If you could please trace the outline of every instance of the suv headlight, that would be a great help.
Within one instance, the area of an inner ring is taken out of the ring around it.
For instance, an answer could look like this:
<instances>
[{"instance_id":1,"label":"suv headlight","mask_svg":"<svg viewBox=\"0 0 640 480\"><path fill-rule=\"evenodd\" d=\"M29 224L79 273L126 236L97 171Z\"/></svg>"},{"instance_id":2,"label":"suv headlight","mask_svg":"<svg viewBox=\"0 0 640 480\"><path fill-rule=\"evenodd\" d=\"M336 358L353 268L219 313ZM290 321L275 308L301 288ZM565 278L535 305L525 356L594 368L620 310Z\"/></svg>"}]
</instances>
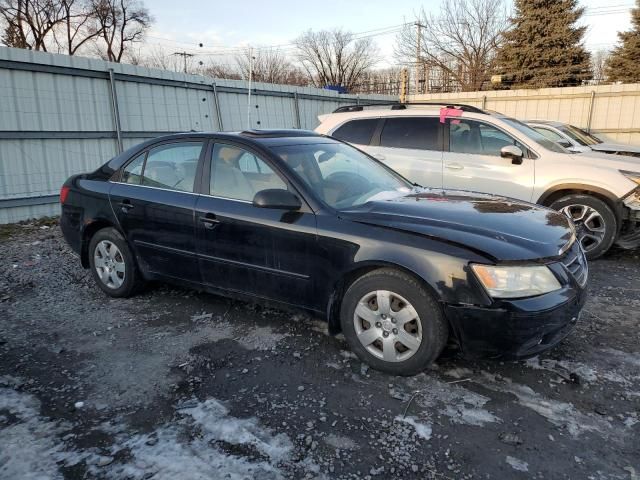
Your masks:
<instances>
[{"instance_id":1,"label":"suv headlight","mask_svg":"<svg viewBox=\"0 0 640 480\"><path fill-rule=\"evenodd\" d=\"M639 185L640 185L640 172L636 172L623 170L618 171L630 180Z\"/></svg>"},{"instance_id":2,"label":"suv headlight","mask_svg":"<svg viewBox=\"0 0 640 480\"><path fill-rule=\"evenodd\" d=\"M547 266L534 265L522 266L497 266L474 264L472 268L480 282L485 288L491 297L496 298L514 298L529 297L544 294L562 288L557 279Z\"/></svg>"}]
</instances>

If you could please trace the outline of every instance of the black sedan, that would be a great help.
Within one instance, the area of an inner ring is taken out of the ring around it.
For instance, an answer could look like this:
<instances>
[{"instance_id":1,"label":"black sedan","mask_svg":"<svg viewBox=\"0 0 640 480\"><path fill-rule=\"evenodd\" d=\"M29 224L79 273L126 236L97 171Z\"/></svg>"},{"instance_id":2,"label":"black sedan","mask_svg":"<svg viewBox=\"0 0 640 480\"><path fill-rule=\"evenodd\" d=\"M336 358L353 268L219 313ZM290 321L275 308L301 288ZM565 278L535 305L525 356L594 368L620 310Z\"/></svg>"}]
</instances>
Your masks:
<instances>
[{"instance_id":1,"label":"black sedan","mask_svg":"<svg viewBox=\"0 0 640 480\"><path fill-rule=\"evenodd\" d=\"M528 357L554 345L565 337L577 320L585 299L588 266L569 220L551 210L518 201L478 194L427 190L412 184L374 159L345 143L306 131L278 131L248 131L236 134L194 133L166 136L138 145L109 161L95 172L70 177L61 189L61 226L66 239L102 290L113 297L129 297L144 280L161 280L229 296L265 301L302 309L328 319L331 333L343 332L355 354L375 368L395 374L415 374L436 359L450 338L466 353L513 358Z\"/></svg>"}]
</instances>

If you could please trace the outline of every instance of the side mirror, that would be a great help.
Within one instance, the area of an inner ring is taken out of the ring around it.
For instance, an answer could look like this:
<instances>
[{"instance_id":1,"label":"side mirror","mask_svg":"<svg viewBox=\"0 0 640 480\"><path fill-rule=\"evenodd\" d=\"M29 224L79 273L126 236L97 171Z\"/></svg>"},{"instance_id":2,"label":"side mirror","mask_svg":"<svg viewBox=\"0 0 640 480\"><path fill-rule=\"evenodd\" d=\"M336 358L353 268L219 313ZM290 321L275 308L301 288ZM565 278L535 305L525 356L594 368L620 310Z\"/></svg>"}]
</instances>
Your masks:
<instances>
[{"instance_id":1,"label":"side mirror","mask_svg":"<svg viewBox=\"0 0 640 480\"><path fill-rule=\"evenodd\" d=\"M556 142L563 147L569 149L573 146L572 145L568 140L560 140Z\"/></svg>"},{"instance_id":2,"label":"side mirror","mask_svg":"<svg viewBox=\"0 0 640 480\"><path fill-rule=\"evenodd\" d=\"M256 193L252 202L255 207L277 209L291 211L299 210L302 205L300 199L294 194L284 189L265 189Z\"/></svg>"},{"instance_id":3,"label":"side mirror","mask_svg":"<svg viewBox=\"0 0 640 480\"><path fill-rule=\"evenodd\" d=\"M511 159L513 165L519 165L523 163L523 153L521 149L517 146L513 145L507 145L501 148L501 157L504 158Z\"/></svg>"}]
</instances>

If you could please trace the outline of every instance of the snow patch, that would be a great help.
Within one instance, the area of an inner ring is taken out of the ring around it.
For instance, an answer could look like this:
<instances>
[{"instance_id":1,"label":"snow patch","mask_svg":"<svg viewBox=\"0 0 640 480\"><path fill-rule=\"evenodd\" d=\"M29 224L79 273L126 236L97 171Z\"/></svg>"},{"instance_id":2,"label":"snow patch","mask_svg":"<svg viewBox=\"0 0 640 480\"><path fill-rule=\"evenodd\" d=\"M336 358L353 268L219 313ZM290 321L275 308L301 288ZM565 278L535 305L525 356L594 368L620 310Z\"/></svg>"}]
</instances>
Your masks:
<instances>
[{"instance_id":1,"label":"snow patch","mask_svg":"<svg viewBox=\"0 0 640 480\"><path fill-rule=\"evenodd\" d=\"M209 399L201 403L193 400L178 410L184 417L149 433L130 436L122 435L112 450L114 454L123 449L128 450L130 459L127 463L114 463L108 467L108 476L115 479L128 478L135 480L152 477L156 480L172 480L176 478L209 479L215 471L215 477L236 480L248 478L279 479L286 476L277 464L289 460L293 445L285 434L274 434L271 430L260 425L256 418L239 419L229 415L228 409L215 399Z\"/></svg>"},{"instance_id":2,"label":"snow patch","mask_svg":"<svg viewBox=\"0 0 640 480\"><path fill-rule=\"evenodd\" d=\"M250 350L273 350L279 342L290 335L287 334L277 333L270 326L260 327L256 326L248 332L243 331L242 335L235 338L234 339L244 347Z\"/></svg>"},{"instance_id":3,"label":"snow patch","mask_svg":"<svg viewBox=\"0 0 640 480\"><path fill-rule=\"evenodd\" d=\"M511 456L507 456L506 458L506 462L515 470L523 472L528 472L528 463Z\"/></svg>"},{"instance_id":4,"label":"snow patch","mask_svg":"<svg viewBox=\"0 0 640 480\"><path fill-rule=\"evenodd\" d=\"M398 416L394 419L397 421L406 423L413 426L418 436L428 441L431 437L432 431L431 425L422 423L418 421L415 417L408 416L408 417Z\"/></svg>"}]
</instances>

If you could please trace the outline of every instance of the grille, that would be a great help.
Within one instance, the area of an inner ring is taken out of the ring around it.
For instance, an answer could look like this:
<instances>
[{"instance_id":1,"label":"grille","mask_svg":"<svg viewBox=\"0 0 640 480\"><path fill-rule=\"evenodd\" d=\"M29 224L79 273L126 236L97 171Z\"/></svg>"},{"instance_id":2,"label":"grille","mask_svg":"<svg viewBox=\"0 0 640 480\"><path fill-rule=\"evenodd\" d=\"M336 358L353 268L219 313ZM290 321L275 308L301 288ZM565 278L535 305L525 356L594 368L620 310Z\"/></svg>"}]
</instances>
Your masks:
<instances>
[{"instance_id":1,"label":"grille","mask_svg":"<svg viewBox=\"0 0 640 480\"><path fill-rule=\"evenodd\" d=\"M579 241L576 241L563 257L562 262L565 267L576 280L580 286L584 286L586 284L588 276L588 264L582 248Z\"/></svg>"}]
</instances>

